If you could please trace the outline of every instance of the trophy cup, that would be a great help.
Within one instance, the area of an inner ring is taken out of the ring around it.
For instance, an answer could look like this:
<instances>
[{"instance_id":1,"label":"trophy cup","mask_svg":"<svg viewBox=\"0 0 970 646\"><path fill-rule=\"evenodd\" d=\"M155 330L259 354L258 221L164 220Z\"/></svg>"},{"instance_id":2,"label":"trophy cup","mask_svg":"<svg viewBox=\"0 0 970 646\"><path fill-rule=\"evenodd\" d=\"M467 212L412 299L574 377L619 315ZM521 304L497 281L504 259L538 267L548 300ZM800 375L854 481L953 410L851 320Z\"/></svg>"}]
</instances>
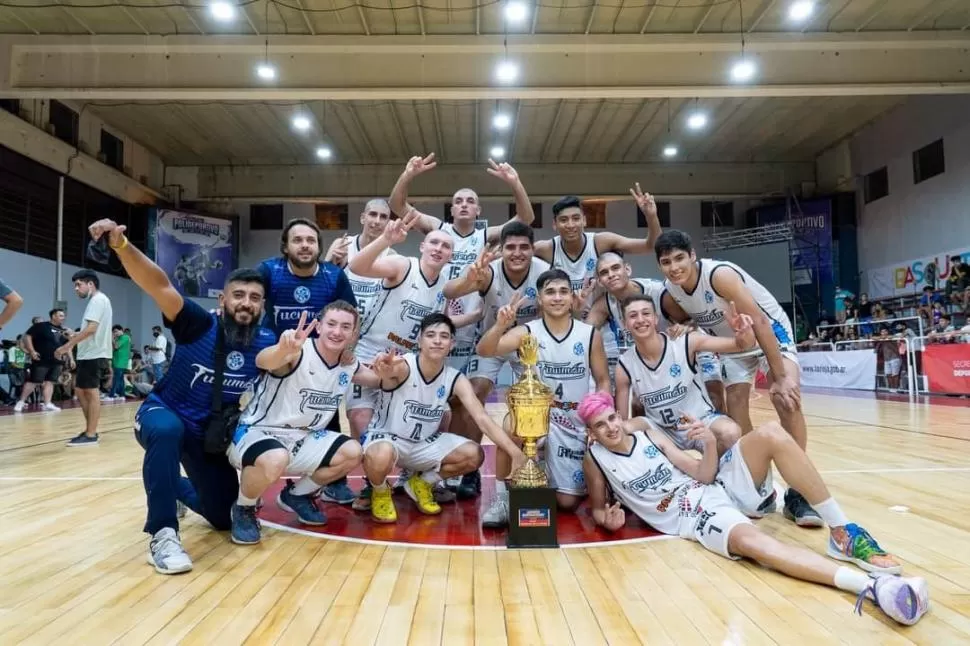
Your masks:
<instances>
[{"instance_id":1,"label":"trophy cup","mask_svg":"<svg viewBox=\"0 0 970 646\"><path fill-rule=\"evenodd\" d=\"M518 357L524 369L516 383L509 388L507 397L512 433L523 441L523 451L527 458L526 464L511 474L509 492L509 531L507 539L507 547L558 547L556 527L557 515L556 489L550 488L546 474L536 461L537 441L548 434L550 406L553 398L551 389L540 380L536 366L538 359L538 341L533 335L527 335L518 348Z\"/></svg>"}]
</instances>

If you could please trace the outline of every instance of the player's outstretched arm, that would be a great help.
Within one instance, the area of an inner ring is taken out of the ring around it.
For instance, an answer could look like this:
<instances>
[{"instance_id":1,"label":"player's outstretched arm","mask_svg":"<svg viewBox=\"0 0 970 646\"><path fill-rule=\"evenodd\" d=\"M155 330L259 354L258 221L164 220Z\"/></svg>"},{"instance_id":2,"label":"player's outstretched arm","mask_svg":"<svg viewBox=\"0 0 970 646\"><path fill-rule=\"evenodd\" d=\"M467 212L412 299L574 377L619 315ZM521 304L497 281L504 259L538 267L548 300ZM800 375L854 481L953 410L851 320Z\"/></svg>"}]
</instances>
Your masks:
<instances>
[{"instance_id":1,"label":"player's outstretched arm","mask_svg":"<svg viewBox=\"0 0 970 646\"><path fill-rule=\"evenodd\" d=\"M303 311L301 315L296 329L284 331L275 345L263 349L256 357L256 364L259 369L280 376L291 371L300 358L303 346L307 338L317 329L318 321L314 319L307 325L307 312Z\"/></svg>"},{"instance_id":2,"label":"player's outstretched arm","mask_svg":"<svg viewBox=\"0 0 970 646\"><path fill-rule=\"evenodd\" d=\"M348 266L349 270L355 274L365 277L386 279L392 283L402 280L410 265L408 259L399 255L389 255L381 256L387 249L406 240L408 231L417 224L418 216L413 213L406 217L390 221L382 234L367 245L352 259Z\"/></svg>"},{"instance_id":3,"label":"player's outstretched arm","mask_svg":"<svg viewBox=\"0 0 970 646\"><path fill-rule=\"evenodd\" d=\"M631 404L630 400L631 394L631 383L629 374L621 359L617 364L614 377L615 383L615 401L616 409L621 418L625 420L629 419L630 415Z\"/></svg>"},{"instance_id":4,"label":"player's outstretched arm","mask_svg":"<svg viewBox=\"0 0 970 646\"><path fill-rule=\"evenodd\" d=\"M598 391L610 393L611 387L607 359L600 330L594 330L592 345L590 353L590 368Z\"/></svg>"},{"instance_id":5,"label":"player's outstretched arm","mask_svg":"<svg viewBox=\"0 0 970 646\"><path fill-rule=\"evenodd\" d=\"M409 215L413 215L417 218L416 229L424 233L440 228L442 224L442 220L419 211L407 202L410 182L419 175L431 170L436 166L435 153L432 152L424 158L417 156L411 157L392 190L388 203L392 212L403 218Z\"/></svg>"},{"instance_id":6,"label":"player's outstretched arm","mask_svg":"<svg viewBox=\"0 0 970 646\"><path fill-rule=\"evenodd\" d=\"M485 170L490 174L502 180L511 188L516 206L516 214L513 218L527 225L531 225L535 219L535 214L529 197L516 170L509 163L497 163L489 158L489 168ZM498 242L503 225L489 226L486 231L486 239L491 244Z\"/></svg>"},{"instance_id":7,"label":"player's outstretched arm","mask_svg":"<svg viewBox=\"0 0 970 646\"><path fill-rule=\"evenodd\" d=\"M717 440L713 433L703 422L690 418L680 428L688 431L688 440L700 439L703 443L704 451L700 459L694 457L677 447L664 432L650 426L644 431L649 439L663 452L673 465L699 482L707 484L713 483L717 474L718 464Z\"/></svg>"},{"instance_id":8,"label":"player's outstretched arm","mask_svg":"<svg viewBox=\"0 0 970 646\"><path fill-rule=\"evenodd\" d=\"M523 326L517 326L510 330L508 329L515 324L517 311L523 302L521 294L517 292L512 296L511 302L498 310L495 323L482 336L476 348L476 352L483 357L491 357L502 356L518 349L522 341L528 333L527 329Z\"/></svg>"},{"instance_id":9,"label":"player's outstretched arm","mask_svg":"<svg viewBox=\"0 0 970 646\"><path fill-rule=\"evenodd\" d=\"M406 362L403 357L393 350L386 353L378 353L370 367L360 363L360 366L351 381L355 384L375 389L384 386L392 387L398 384L407 377L408 369Z\"/></svg>"},{"instance_id":10,"label":"player's outstretched arm","mask_svg":"<svg viewBox=\"0 0 970 646\"><path fill-rule=\"evenodd\" d=\"M501 450L511 457L513 472L525 463L526 458L522 451L512 440L507 433L492 420L476 396L469 380L463 375L459 375L454 385L454 393L474 421L486 436Z\"/></svg>"},{"instance_id":11,"label":"player's outstretched arm","mask_svg":"<svg viewBox=\"0 0 970 646\"><path fill-rule=\"evenodd\" d=\"M489 264L496 256L495 252L489 249L483 249L474 263L465 268L460 276L447 282L443 288L443 295L449 299L456 299L474 293L482 293L488 288L493 278L493 271Z\"/></svg>"}]
</instances>

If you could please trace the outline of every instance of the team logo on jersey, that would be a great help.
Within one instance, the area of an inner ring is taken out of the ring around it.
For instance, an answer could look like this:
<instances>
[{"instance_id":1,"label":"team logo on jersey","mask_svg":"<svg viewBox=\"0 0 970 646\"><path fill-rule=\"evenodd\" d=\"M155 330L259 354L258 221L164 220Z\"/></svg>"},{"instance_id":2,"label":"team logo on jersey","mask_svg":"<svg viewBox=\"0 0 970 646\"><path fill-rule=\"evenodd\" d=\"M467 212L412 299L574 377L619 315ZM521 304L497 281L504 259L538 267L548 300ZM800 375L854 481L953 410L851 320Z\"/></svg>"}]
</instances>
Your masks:
<instances>
[{"instance_id":1,"label":"team logo on jersey","mask_svg":"<svg viewBox=\"0 0 970 646\"><path fill-rule=\"evenodd\" d=\"M372 297L381 292L382 285L380 280L373 281L361 280L354 280L349 280L352 291L357 299ZM309 300L309 289L306 297ZM302 303L306 301L298 301ZM306 289L301 287L300 289Z\"/></svg>"},{"instance_id":2,"label":"team logo on jersey","mask_svg":"<svg viewBox=\"0 0 970 646\"><path fill-rule=\"evenodd\" d=\"M437 391L437 397L440 398L444 397L446 392L444 385L440 385Z\"/></svg>"},{"instance_id":3,"label":"team logo on jersey","mask_svg":"<svg viewBox=\"0 0 970 646\"><path fill-rule=\"evenodd\" d=\"M309 388L304 388L299 391L301 397L300 408L300 412L304 413L306 409L315 410L333 411L338 408L342 397L341 393L334 393L327 391L322 391Z\"/></svg>"},{"instance_id":4,"label":"team logo on jersey","mask_svg":"<svg viewBox=\"0 0 970 646\"><path fill-rule=\"evenodd\" d=\"M595 268L596 264L596 260L593 258L589 258L586 262L586 270L589 271L593 271Z\"/></svg>"},{"instance_id":5,"label":"team logo on jersey","mask_svg":"<svg viewBox=\"0 0 970 646\"><path fill-rule=\"evenodd\" d=\"M660 488L669 483L673 476L673 472L668 464L659 464L656 469L649 470L641 476L624 484L624 488L629 489L635 493L641 493L648 490Z\"/></svg>"},{"instance_id":6,"label":"team logo on jersey","mask_svg":"<svg viewBox=\"0 0 970 646\"><path fill-rule=\"evenodd\" d=\"M406 400L404 408L404 421L407 423L435 423L439 422L443 414L443 410L437 407L429 406L421 402L414 400Z\"/></svg>"},{"instance_id":7,"label":"team logo on jersey","mask_svg":"<svg viewBox=\"0 0 970 646\"><path fill-rule=\"evenodd\" d=\"M226 367L232 370L238 370L242 368L245 362L243 354L237 351L232 351L227 355L226 362Z\"/></svg>"},{"instance_id":8,"label":"team logo on jersey","mask_svg":"<svg viewBox=\"0 0 970 646\"><path fill-rule=\"evenodd\" d=\"M653 459L659 454L659 450L657 449L655 445L651 444L644 449L644 455L648 458Z\"/></svg>"},{"instance_id":9,"label":"team logo on jersey","mask_svg":"<svg viewBox=\"0 0 970 646\"><path fill-rule=\"evenodd\" d=\"M338 384L341 386L346 386L349 382L349 375L345 372L341 372L338 378Z\"/></svg>"},{"instance_id":10,"label":"team logo on jersey","mask_svg":"<svg viewBox=\"0 0 970 646\"><path fill-rule=\"evenodd\" d=\"M714 302L714 296L711 291L707 290L704 293L704 299L705 303L710 304Z\"/></svg>"},{"instance_id":11,"label":"team logo on jersey","mask_svg":"<svg viewBox=\"0 0 970 646\"><path fill-rule=\"evenodd\" d=\"M682 371L680 365L675 363L670 368L669 372L671 377L679 377Z\"/></svg>"},{"instance_id":12,"label":"team logo on jersey","mask_svg":"<svg viewBox=\"0 0 970 646\"><path fill-rule=\"evenodd\" d=\"M556 380L572 380L586 377L586 369L585 362L578 362L574 363L564 362L539 362L538 367L543 377Z\"/></svg>"},{"instance_id":13,"label":"team logo on jersey","mask_svg":"<svg viewBox=\"0 0 970 646\"><path fill-rule=\"evenodd\" d=\"M582 356L585 352L584 344L580 342L576 342L573 347L573 354L577 356Z\"/></svg>"},{"instance_id":14,"label":"team logo on jersey","mask_svg":"<svg viewBox=\"0 0 970 646\"><path fill-rule=\"evenodd\" d=\"M401 302L400 321L408 319L419 322L426 316L434 312L432 308L424 304L409 300L405 300Z\"/></svg>"},{"instance_id":15,"label":"team logo on jersey","mask_svg":"<svg viewBox=\"0 0 970 646\"><path fill-rule=\"evenodd\" d=\"M442 291L438 291L436 297L436 302L440 305L446 300Z\"/></svg>"},{"instance_id":16,"label":"team logo on jersey","mask_svg":"<svg viewBox=\"0 0 970 646\"><path fill-rule=\"evenodd\" d=\"M585 484L585 479L583 470L580 469L575 471L572 476L573 483L579 485Z\"/></svg>"},{"instance_id":17,"label":"team logo on jersey","mask_svg":"<svg viewBox=\"0 0 970 646\"><path fill-rule=\"evenodd\" d=\"M673 386L667 386L661 389L644 393L639 399L645 410L660 405L669 405L680 401L686 398L688 391L685 385L679 383Z\"/></svg>"},{"instance_id":18,"label":"team logo on jersey","mask_svg":"<svg viewBox=\"0 0 970 646\"><path fill-rule=\"evenodd\" d=\"M733 455L733 447L728 449L721 458L720 461L721 464L726 464L732 461Z\"/></svg>"},{"instance_id":19,"label":"team logo on jersey","mask_svg":"<svg viewBox=\"0 0 970 646\"><path fill-rule=\"evenodd\" d=\"M293 293L293 298L297 303L304 304L308 302L311 296L311 292L310 289L304 286L298 286Z\"/></svg>"},{"instance_id":20,"label":"team logo on jersey","mask_svg":"<svg viewBox=\"0 0 970 646\"><path fill-rule=\"evenodd\" d=\"M239 373L224 372L223 387L225 393L239 395L246 391L254 381L254 377ZM193 363L192 365L195 372L188 387L193 388L200 379L203 383L211 386L214 382L215 371L212 369L197 363ZM227 357L227 365L229 361L229 357Z\"/></svg>"},{"instance_id":21,"label":"team logo on jersey","mask_svg":"<svg viewBox=\"0 0 970 646\"><path fill-rule=\"evenodd\" d=\"M526 298L531 299L535 299L537 295L536 288L530 286L525 289L524 293Z\"/></svg>"}]
</instances>

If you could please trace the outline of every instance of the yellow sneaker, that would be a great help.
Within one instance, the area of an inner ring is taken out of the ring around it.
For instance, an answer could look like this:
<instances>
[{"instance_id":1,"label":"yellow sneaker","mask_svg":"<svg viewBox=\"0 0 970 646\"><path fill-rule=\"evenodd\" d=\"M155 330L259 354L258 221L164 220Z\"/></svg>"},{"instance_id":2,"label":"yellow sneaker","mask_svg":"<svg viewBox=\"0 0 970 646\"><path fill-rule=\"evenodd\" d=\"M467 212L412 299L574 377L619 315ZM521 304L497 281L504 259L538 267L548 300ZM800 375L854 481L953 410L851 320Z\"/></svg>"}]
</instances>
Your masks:
<instances>
[{"instance_id":1,"label":"yellow sneaker","mask_svg":"<svg viewBox=\"0 0 970 646\"><path fill-rule=\"evenodd\" d=\"M397 515L395 506L393 501L391 488L385 484L381 489L373 488L371 494L371 513L373 520L379 523L393 523L397 521Z\"/></svg>"},{"instance_id":2,"label":"yellow sneaker","mask_svg":"<svg viewBox=\"0 0 970 646\"><path fill-rule=\"evenodd\" d=\"M441 513L441 508L435 500L434 494L433 485L425 481L417 474L413 474L407 481L405 485L405 491L410 498L415 501L420 511L425 514L434 515Z\"/></svg>"}]
</instances>

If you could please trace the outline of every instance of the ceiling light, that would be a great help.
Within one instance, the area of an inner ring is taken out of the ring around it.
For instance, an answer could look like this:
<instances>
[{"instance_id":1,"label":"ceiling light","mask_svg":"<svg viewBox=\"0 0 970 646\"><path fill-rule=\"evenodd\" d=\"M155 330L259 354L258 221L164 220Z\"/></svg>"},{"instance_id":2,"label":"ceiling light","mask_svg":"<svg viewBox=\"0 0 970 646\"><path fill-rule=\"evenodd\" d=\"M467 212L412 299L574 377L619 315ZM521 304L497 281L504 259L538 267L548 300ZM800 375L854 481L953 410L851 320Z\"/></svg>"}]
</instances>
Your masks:
<instances>
[{"instance_id":1,"label":"ceiling light","mask_svg":"<svg viewBox=\"0 0 970 646\"><path fill-rule=\"evenodd\" d=\"M695 112L688 117L687 124L688 128L692 130L698 130L702 129L707 125L708 119L706 114L702 112Z\"/></svg>"},{"instance_id":2,"label":"ceiling light","mask_svg":"<svg viewBox=\"0 0 970 646\"><path fill-rule=\"evenodd\" d=\"M678 148L674 145L666 145L663 150L663 155L668 158L675 157L678 153Z\"/></svg>"},{"instance_id":3,"label":"ceiling light","mask_svg":"<svg viewBox=\"0 0 970 646\"><path fill-rule=\"evenodd\" d=\"M510 83L515 81L518 76L519 70L518 66L516 63L509 61L502 61L496 68L495 75L497 80L503 83Z\"/></svg>"},{"instance_id":4,"label":"ceiling light","mask_svg":"<svg viewBox=\"0 0 970 646\"><path fill-rule=\"evenodd\" d=\"M308 117L301 115L293 116L292 123L293 128L299 131L304 132L310 129L311 125L311 121Z\"/></svg>"},{"instance_id":5,"label":"ceiling light","mask_svg":"<svg viewBox=\"0 0 970 646\"><path fill-rule=\"evenodd\" d=\"M316 155L319 159L326 160L330 159L332 155L332 152L330 148L325 146L321 146L316 149Z\"/></svg>"},{"instance_id":6,"label":"ceiling light","mask_svg":"<svg viewBox=\"0 0 970 646\"><path fill-rule=\"evenodd\" d=\"M505 148L501 146L493 146L490 150L490 157L493 159L500 160L504 158L506 153Z\"/></svg>"},{"instance_id":7,"label":"ceiling light","mask_svg":"<svg viewBox=\"0 0 970 646\"><path fill-rule=\"evenodd\" d=\"M511 118L508 114L496 114L493 118L493 127L499 130L504 130L508 129L511 125Z\"/></svg>"},{"instance_id":8,"label":"ceiling light","mask_svg":"<svg viewBox=\"0 0 970 646\"><path fill-rule=\"evenodd\" d=\"M268 63L262 63L256 66L256 73L259 78L266 80L272 80L276 78L276 68L272 65Z\"/></svg>"},{"instance_id":9,"label":"ceiling light","mask_svg":"<svg viewBox=\"0 0 970 646\"><path fill-rule=\"evenodd\" d=\"M505 11L505 16L508 21L514 23L523 21L527 17L528 9L526 5L522 2L512 0L506 4Z\"/></svg>"},{"instance_id":10,"label":"ceiling light","mask_svg":"<svg viewBox=\"0 0 970 646\"><path fill-rule=\"evenodd\" d=\"M229 21L235 19L236 9L235 5L224 0L218 0L210 5L210 14L216 19L220 21Z\"/></svg>"},{"instance_id":11,"label":"ceiling light","mask_svg":"<svg viewBox=\"0 0 970 646\"><path fill-rule=\"evenodd\" d=\"M750 80L755 76L757 68L754 62L748 59L741 59L733 65L730 73L733 81L740 82L745 82Z\"/></svg>"},{"instance_id":12,"label":"ceiling light","mask_svg":"<svg viewBox=\"0 0 970 646\"><path fill-rule=\"evenodd\" d=\"M805 20L810 17L814 10L814 2L811 0L798 0L790 5L788 15L791 20L800 22Z\"/></svg>"}]
</instances>

